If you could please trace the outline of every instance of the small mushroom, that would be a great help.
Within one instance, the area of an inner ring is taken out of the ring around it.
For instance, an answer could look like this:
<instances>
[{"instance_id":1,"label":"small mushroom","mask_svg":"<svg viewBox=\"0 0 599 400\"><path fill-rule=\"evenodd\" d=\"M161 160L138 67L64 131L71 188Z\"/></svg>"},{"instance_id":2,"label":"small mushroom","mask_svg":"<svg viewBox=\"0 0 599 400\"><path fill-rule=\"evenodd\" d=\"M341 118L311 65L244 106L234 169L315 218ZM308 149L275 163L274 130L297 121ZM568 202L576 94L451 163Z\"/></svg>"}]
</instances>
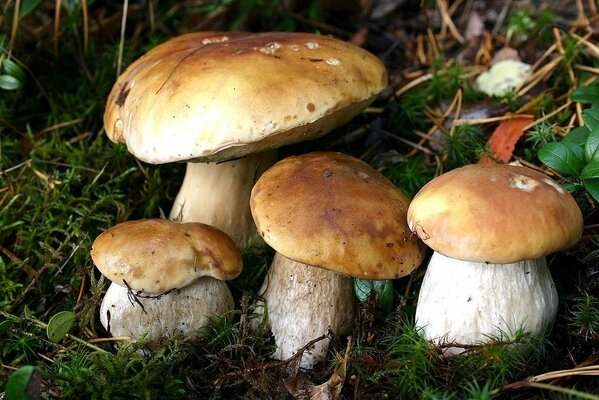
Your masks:
<instances>
[{"instance_id":1,"label":"small mushroom","mask_svg":"<svg viewBox=\"0 0 599 400\"><path fill-rule=\"evenodd\" d=\"M387 75L384 65L375 56L352 44L327 36L304 33L197 32L178 36L154 48L132 64L117 80L108 98L104 119L107 135L112 141L126 143L129 151L139 159L154 164L188 161L186 175L170 215L173 220L202 222L221 229L243 246L255 231L248 204L251 189L257 177L276 161L275 149L281 146L319 137L350 120L372 102L387 84Z\"/></svg>"},{"instance_id":2,"label":"small mushroom","mask_svg":"<svg viewBox=\"0 0 599 400\"><path fill-rule=\"evenodd\" d=\"M544 174L525 167L476 164L456 169L441 175L424 186L414 198L408 210L408 225L434 252L427 269L420 291L416 313L416 322L427 339L437 343L476 344L488 341L490 337L513 334L520 330L533 334L543 333L551 326L557 313L558 296L545 259L546 255L574 245L581 236L583 222L581 212L572 196L563 188ZM446 355L461 353L464 349L456 346L447 348Z\"/></svg>"},{"instance_id":3,"label":"small mushroom","mask_svg":"<svg viewBox=\"0 0 599 400\"><path fill-rule=\"evenodd\" d=\"M266 300L266 313L277 347L273 357L277 359L285 359L293 355L310 341L324 334L330 329L337 335L349 334L355 314L355 301L350 276L365 279L395 279L411 273L423 260L424 248L409 230L405 220L409 199L377 171L364 162L344 154L327 152L318 152L299 156L289 157L277 163L263 174L253 188L250 203L253 217L259 232L267 243L277 251L259 294ZM304 353L301 363L302 368L312 368L316 363L325 359L330 342L322 341Z\"/></svg>"},{"instance_id":4,"label":"small mushroom","mask_svg":"<svg viewBox=\"0 0 599 400\"><path fill-rule=\"evenodd\" d=\"M236 278L242 270L242 259L231 238L221 231L202 223L182 223L160 219L148 219L121 223L108 229L97 237L91 249L91 256L96 267L112 282L103 300L100 310L101 323L112 336L128 336L135 339L145 335L150 343L178 333L197 335L198 329L208 324L210 318L230 311L233 307L233 298L224 280Z\"/></svg>"}]
</instances>

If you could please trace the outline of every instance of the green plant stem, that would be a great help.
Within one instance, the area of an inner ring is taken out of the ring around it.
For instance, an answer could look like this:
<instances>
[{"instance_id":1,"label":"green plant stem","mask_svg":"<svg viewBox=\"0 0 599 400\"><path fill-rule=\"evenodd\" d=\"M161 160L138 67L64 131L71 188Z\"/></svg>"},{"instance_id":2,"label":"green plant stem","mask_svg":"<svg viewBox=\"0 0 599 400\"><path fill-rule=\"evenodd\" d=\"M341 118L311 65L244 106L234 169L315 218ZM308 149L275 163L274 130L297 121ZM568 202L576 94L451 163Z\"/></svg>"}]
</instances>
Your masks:
<instances>
[{"instance_id":1,"label":"green plant stem","mask_svg":"<svg viewBox=\"0 0 599 400\"><path fill-rule=\"evenodd\" d=\"M537 382L531 382L528 384L530 388L531 387L545 390L549 390L565 394L567 395L576 396L583 399L594 400L599 400L599 396L588 393L583 392L573 389L565 388L560 386L543 383Z\"/></svg>"}]
</instances>

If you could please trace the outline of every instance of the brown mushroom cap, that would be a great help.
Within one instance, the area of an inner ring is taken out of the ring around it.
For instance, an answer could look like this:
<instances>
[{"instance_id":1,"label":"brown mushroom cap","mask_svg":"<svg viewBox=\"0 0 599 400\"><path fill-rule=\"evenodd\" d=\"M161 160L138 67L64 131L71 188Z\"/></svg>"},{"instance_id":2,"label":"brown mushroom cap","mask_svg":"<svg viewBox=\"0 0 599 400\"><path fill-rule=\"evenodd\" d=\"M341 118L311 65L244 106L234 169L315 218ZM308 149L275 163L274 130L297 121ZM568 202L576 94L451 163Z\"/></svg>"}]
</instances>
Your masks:
<instances>
[{"instance_id":1,"label":"brown mushroom cap","mask_svg":"<svg viewBox=\"0 0 599 400\"><path fill-rule=\"evenodd\" d=\"M289 157L277 163L262 175L253 188L250 203L253 217L259 232L270 246L286 257L302 263L327 269L338 273L366 279L393 279L409 274L421 263L424 255L424 247L410 231L406 222L406 215L409 199L377 171L362 161L340 153L318 152L299 156Z\"/></svg>"},{"instance_id":2,"label":"brown mushroom cap","mask_svg":"<svg viewBox=\"0 0 599 400\"><path fill-rule=\"evenodd\" d=\"M126 143L131 153L141 160L152 163L162 163L187 160L206 161L222 161L300 141L321 136L352 118L367 106L388 83L384 65L375 56L352 44L330 37L304 33L197 32L178 36L154 48L132 64L118 79L108 98L104 116L105 130L112 141Z\"/></svg>"},{"instance_id":3,"label":"brown mushroom cap","mask_svg":"<svg viewBox=\"0 0 599 400\"><path fill-rule=\"evenodd\" d=\"M408 224L429 247L449 257L472 262L508 263L537 258L571 246L577 242L581 236L583 223L582 214L575 200L565 189L545 175L529 168L506 165L489 165L475 164L456 169L439 176L424 186L412 201L408 213Z\"/></svg>"},{"instance_id":4,"label":"brown mushroom cap","mask_svg":"<svg viewBox=\"0 0 599 400\"><path fill-rule=\"evenodd\" d=\"M96 267L109 279L118 284L149 293L162 293L175 288L182 288L202 276L210 276L219 280L233 279L240 274L242 267L242 259L231 238L221 231L202 223L182 223L161 219L148 219L144 220L129 221L113 226L98 236L92 245L91 256Z\"/></svg>"}]
</instances>

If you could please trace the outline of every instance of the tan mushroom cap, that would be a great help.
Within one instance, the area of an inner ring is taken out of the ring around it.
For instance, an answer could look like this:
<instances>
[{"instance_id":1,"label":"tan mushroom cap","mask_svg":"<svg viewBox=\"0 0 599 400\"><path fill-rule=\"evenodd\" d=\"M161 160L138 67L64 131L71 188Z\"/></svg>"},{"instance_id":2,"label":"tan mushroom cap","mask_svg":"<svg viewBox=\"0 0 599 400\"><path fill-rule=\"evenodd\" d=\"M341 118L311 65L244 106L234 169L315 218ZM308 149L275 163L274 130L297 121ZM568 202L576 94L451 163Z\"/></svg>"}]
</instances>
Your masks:
<instances>
[{"instance_id":1,"label":"tan mushroom cap","mask_svg":"<svg viewBox=\"0 0 599 400\"><path fill-rule=\"evenodd\" d=\"M387 74L384 66L378 58L357 46L331 37L305 33L289 33L199 32L182 35L169 40L151 50L135 62L119 77L108 98L104 116L105 130L112 141L126 143L131 153L141 160L152 163L162 163L187 160L206 161L222 161L300 141L321 136L352 118L365 108L387 84Z\"/></svg>"},{"instance_id":2,"label":"tan mushroom cap","mask_svg":"<svg viewBox=\"0 0 599 400\"><path fill-rule=\"evenodd\" d=\"M424 186L412 201L408 213L408 224L429 247L449 257L472 262L511 263L540 257L574 245L581 236L583 224L582 214L574 198L557 183L545 175L529 168L506 165L489 165L475 164L456 169L439 176Z\"/></svg>"},{"instance_id":3,"label":"tan mushroom cap","mask_svg":"<svg viewBox=\"0 0 599 400\"><path fill-rule=\"evenodd\" d=\"M422 261L425 247L410 231L406 222L406 215L409 199L377 171L364 162L344 154L327 152L318 152L299 156L289 157L277 163L260 177L253 189L250 204L254 220L260 233L268 244L284 256L296 261L330 270L342 274L365 279L394 279L411 273Z\"/></svg>"},{"instance_id":4,"label":"tan mushroom cap","mask_svg":"<svg viewBox=\"0 0 599 400\"><path fill-rule=\"evenodd\" d=\"M96 267L109 279L118 284L149 293L161 293L177 288L182 288L202 276L209 276L220 280L233 279L240 274L242 267L242 259L231 238L221 231L202 223L182 223L161 219L148 219L125 222L115 225L98 236L92 245L91 256Z\"/></svg>"}]
</instances>

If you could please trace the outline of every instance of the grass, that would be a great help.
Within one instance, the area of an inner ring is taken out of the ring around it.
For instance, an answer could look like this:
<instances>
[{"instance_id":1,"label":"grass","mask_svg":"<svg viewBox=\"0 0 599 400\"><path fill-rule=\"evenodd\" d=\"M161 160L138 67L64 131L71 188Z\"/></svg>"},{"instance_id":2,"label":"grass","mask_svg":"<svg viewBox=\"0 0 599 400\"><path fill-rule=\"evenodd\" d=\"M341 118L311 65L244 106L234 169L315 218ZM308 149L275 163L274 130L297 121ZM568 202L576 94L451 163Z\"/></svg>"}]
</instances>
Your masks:
<instances>
[{"instance_id":1,"label":"grass","mask_svg":"<svg viewBox=\"0 0 599 400\"><path fill-rule=\"evenodd\" d=\"M266 332L251 334L247 327L250 307L274 252L259 240L243 250L245 271L230 284L238 308L227 318L218 315L198 340L182 337L161 343L151 355L142 355L143 340L126 344L115 341L93 342L107 336L98 319L98 308L108 284L92 266L88 251L95 236L120 221L167 215L183 176L184 165L148 165L135 161L124 146L111 143L102 130L102 115L106 97L115 79L119 56L121 2L64 2L56 41L54 35L54 6L62 2L43 1L19 2L33 7L14 21L15 0L1 6L0 56L18 63L26 73L21 88L0 93L0 389L17 368L34 364L41 378L36 389L50 399L182 398L293 398L284 382L300 381L291 361L271 361L273 342ZM388 65L392 86L363 114L319 141L282 150L284 155L319 149L343 151L365 159L411 196L437 174L475 161L488 152L486 141L497 125L491 118L522 110L533 115L538 123L527 130L512 158L560 178L536 158L541 145L559 140L577 125L581 111L592 103L568 102L571 91L580 86L597 84L597 33L585 36L585 22L577 17L597 18L590 9L568 11L548 3L538 12L515 4L485 42L460 43L443 22L440 9L433 4L417 11L402 5L382 19L327 9L322 2L311 1L304 7L290 8L280 1L222 2L186 8L175 2L148 2L144 8L130 3L122 55L123 67L160 42L179 33L199 29L292 30L328 33L360 42L359 30L369 28L369 37L361 44L381 57ZM561 297L560 313L551 333L542 337L518 336L516 346L500 337L486 345L471 348L466 356L443 359L440 349L423 340L413 322L414 308L424 270L394 282L393 312L388 314L371 298L361 304L348 354L343 340L337 350L340 355L300 378L310 386L327 382L342 356L349 356L342 394L344 398L443 399L535 398L596 398L599 388L594 378L573 373L598 364L599 300L597 216L595 200L583 191L575 195L585 214L585 231L580 244L551 258L550 267ZM508 44L516 48L525 61L533 63L546 51L551 55L540 63L540 67L560 58L534 85L498 99L485 98L473 88L474 77L484 68L489 43L494 51ZM67 337L55 343L48 339L45 327L52 316L62 311L73 311L77 318ZM482 122L470 125L454 123L471 106L483 110ZM470 12L459 5L450 17L462 34ZM567 370L548 381L530 379L559 370ZM549 20L561 29L544 29ZM499 16L502 4L490 4ZM487 20L489 33L496 27Z\"/></svg>"}]
</instances>

